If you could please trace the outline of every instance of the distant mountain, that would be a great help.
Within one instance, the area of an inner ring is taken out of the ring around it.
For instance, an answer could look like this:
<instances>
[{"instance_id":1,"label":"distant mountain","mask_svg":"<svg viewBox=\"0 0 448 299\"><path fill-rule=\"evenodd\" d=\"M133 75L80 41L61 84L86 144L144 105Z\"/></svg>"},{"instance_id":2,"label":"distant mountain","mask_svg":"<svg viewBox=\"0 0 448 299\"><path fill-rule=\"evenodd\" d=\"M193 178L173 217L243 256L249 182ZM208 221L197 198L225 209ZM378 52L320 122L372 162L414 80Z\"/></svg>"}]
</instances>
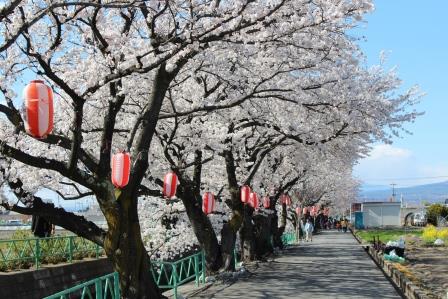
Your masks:
<instances>
[{"instance_id":1,"label":"distant mountain","mask_svg":"<svg viewBox=\"0 0 448 299\"><path fill-rule=\"evenodd\" d=\"M404 201L420 202L424 201L433 202L444 202L448 197L448 181L444 182L422 185L415 186L395 189L396 199L399 200L403 196ZM391 197L392 193L392 188L388 186L382 186L366 185L361 187L361 191L359 193L359 199L364 201L365 200L387 200Z\"/></svg>"},{"instance_id":2,"label":"distant mountain","mask_svg":"<svg viewBox=\"0 0 448 299\"><path fill-rule=\"evenodd\" d=\"M376 191L387 190L391 188L389 186L381 185L376 185L364 184L361 186L361 190L364 192Z\"/></svg>"}]
</instances>

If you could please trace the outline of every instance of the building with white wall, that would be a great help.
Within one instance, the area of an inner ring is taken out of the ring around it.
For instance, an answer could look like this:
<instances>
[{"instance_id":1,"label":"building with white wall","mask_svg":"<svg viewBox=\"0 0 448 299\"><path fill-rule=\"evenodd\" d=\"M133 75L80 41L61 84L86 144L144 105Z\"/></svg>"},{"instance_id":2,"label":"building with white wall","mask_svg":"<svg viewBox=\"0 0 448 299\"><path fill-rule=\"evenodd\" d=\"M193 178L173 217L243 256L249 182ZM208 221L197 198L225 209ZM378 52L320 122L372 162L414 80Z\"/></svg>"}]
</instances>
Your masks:
<instances>
[{"instance_id":1,"label":"building with white wall","mask_svg":"<svg viewBox=\"0 0 448 299\"><path fill-rule=\"evenodd\" d=\"M375 227L396 226L401 226L401 202L362 202L363 224L365 228Z\"/></svg>"}]
</instances>

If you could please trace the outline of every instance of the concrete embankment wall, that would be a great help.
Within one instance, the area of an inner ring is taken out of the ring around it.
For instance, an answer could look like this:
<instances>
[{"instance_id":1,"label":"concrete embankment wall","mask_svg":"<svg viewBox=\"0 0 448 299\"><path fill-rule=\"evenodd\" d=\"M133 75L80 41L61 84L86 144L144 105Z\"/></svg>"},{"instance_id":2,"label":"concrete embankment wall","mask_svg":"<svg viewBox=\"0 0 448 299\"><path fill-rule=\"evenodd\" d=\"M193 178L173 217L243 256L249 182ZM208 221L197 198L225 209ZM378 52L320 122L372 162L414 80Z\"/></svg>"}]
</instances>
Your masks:
<instances>
[{"instance_id":1,"label":"concrete embankment wall","mask_svg":"<svg viewBox=\"0 0 448 299\"><path fill-rule=\"evenodd\" d=\"M406 276L393 266L390 262L386 262L381 254L380 254L371 246L367 246L366 249L367 252L372 259L377 265L385 274L389 279L401 293L405 298L410 299L424 299L429 298L426 293L417 286L406 277ZM361 240L352 232L353 235L358 242L361 243Z\"/></svg>"},{"instance_id":2,"label":"concrete embankment wall","mask_svg":"<svg viewBox=\"0 0 448 299\"><path fill-rule=\"evenodd\" d=\"M27 270L5 273L0 273L0 298L17 299L40 299L94 278L113 272L112 265L107 258L102 258L98 260L85 260L69 264L44 266L41 270Z\"/></svg>"},{"instance_id":3,"label":"concrete embankment wall","mask_svg":"<svg viewBox=\"0 0 448 299\"><path fill-rule=\"evenodd\" d=\"M385 273L390 277L397 287L399 287L405 296L410 299L423 299L428 298L427 294L409 280L405 275L395 268L393 266L391 263L386 263L382 255L379 254L371 247L368 248L368 253L377 264L378 266L382 268Z\"/></svg>"}]
</instances>

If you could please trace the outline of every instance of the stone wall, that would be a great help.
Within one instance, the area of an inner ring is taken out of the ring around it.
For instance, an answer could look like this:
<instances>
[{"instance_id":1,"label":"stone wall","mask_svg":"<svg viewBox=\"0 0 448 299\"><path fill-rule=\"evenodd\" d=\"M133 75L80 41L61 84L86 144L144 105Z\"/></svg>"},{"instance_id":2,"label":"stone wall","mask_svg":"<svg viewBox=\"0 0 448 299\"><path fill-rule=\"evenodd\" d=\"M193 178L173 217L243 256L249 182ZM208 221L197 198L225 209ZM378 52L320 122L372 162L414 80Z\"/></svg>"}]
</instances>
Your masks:
<instances>
[{"instance_id":1,"label":"stone wall","mask_svg":"<svg viewBox=\"0 0 448 299\"><path fill-rule=\"evenodd\" d=\"M70 264L47 265L43 268L38 270L27 270L5 273L0 273L0 298L17 299L40 299L63 290L77 285L81 283L107 274L113 272L112 265L107 258L102 258L98 260L81 261Z\"/></svg>"}]
</instances>

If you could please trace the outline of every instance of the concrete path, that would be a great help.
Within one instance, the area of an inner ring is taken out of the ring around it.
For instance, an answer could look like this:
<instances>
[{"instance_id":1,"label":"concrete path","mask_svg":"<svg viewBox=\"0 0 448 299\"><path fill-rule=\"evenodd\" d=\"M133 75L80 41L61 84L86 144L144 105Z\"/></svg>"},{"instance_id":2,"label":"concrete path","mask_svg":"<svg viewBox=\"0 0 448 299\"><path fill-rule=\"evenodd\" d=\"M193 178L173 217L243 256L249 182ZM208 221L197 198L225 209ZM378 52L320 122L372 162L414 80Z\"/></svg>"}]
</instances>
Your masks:
<instances>
[{"instance_id":1,"label":"concrete path","mask_svg":"<svg viewBox=\"0 0 448 299\"><path fill-rule=\"evenodd\" d=\"M325 298L402 298L365 252L359 245L350 233L331 231L316 235L312 243L303 243L298 246L290 248L272 262L260 263L259 268L249 278L239 279L236 283L230 284L216 283L209 288L194 296L187 296L191 298L242 299L247 298L304 298L308 299Z\"/></svg>"}]
</instances>

